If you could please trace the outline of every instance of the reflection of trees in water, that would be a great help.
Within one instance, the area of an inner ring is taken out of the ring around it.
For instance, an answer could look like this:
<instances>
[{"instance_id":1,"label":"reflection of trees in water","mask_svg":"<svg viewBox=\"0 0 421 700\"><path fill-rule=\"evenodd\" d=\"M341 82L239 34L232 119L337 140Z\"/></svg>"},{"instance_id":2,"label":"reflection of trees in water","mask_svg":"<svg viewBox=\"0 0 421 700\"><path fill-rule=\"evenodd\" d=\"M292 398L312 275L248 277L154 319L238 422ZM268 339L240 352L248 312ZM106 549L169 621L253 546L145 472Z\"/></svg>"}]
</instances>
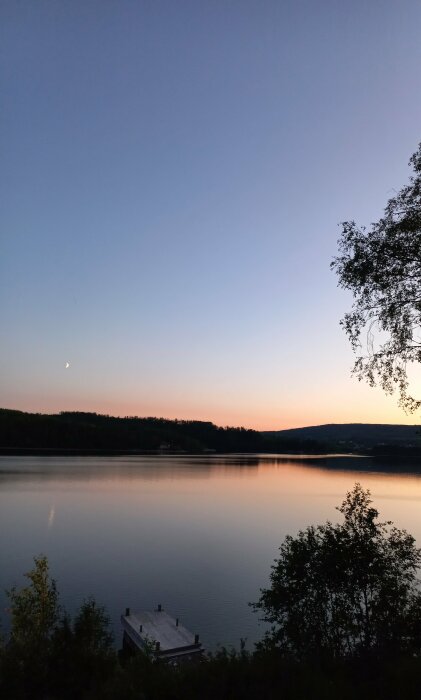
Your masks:
<instances>
[{"instance_id":1,"label":"reflection of trees in water","mask_svg":"<svg viewBox=\"0 0 421 700\"><path fill-rule=\"evenodd\" d=\"M371 473L421 474L421 464L419 458L410 458L374 457L368 457L364 458L351 458L347 459L335 458L330 458L326 460L324 465L327 470L344 471Z\"/></svg>"},{"instance_id":2,"label":"reflection of trees in water","mask_svg":"<svg viewBox=\"0 0 421 700\"><path fill-rule=\"evenodd\" d=\"M362 473L421 474L421 462L417 459L407 459L342 456L253 455L176 456L163 455L107 457L103 456L78 457L74 456L56 457L51 456L35 457L0 457L0 484L4 487L9 483L35 484L41 482L63 481L68 482L86 482L101 481L116 482L120 480L139 481L158 481L168 479L208 479L218 474L227 475L241 472L256 472L259 468L284 467L316 468L320 470Z\"/></svg>"},{"instance_id":3,"label":"reflection of trees in water","mask_svg":"<svg viewBox=\"0 0 421 700\"><path fill-rule=\"evenodd\" d=\"M240 469L257 469L262 461L258 456L211 456L207 457L195 456L129 456L116 457L86 456L82 457L70 456L61 457L45 456L32 457L26 456L0 458L0 483L17 482L37 483L51 481L117 481L121 479L137 481L163 480L170 478L185 478L206 479L216 472L234 472Z\"/></svg>"}]
</instances>

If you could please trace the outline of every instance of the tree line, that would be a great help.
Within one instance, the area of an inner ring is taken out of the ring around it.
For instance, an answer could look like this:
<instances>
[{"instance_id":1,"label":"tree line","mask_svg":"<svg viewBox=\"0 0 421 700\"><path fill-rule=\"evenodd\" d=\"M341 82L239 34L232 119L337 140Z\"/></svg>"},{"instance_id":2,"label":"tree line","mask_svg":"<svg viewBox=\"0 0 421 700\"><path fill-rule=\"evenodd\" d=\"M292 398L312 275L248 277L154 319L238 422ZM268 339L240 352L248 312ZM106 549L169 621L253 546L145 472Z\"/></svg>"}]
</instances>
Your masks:
<instances>
[{"instance_id":1,"label":"tree line","mask_svg":"<svg viewBox=\"0 0 421 700\"><path fill-rule=\"evenodd\" d=\"M93 413L79 412L63 412L52 415L0 409L0 448L98 450L182 450L192 452L202 452L208 450L219 452L280 452L292 449L317 452L325 450L327 445L321 441L291 438L284 440L276 437L266 436L257 431L240 427L219 427L211 422L188 420L171 420L153 417L115 417Z\"/></svg>"}]
</instances>

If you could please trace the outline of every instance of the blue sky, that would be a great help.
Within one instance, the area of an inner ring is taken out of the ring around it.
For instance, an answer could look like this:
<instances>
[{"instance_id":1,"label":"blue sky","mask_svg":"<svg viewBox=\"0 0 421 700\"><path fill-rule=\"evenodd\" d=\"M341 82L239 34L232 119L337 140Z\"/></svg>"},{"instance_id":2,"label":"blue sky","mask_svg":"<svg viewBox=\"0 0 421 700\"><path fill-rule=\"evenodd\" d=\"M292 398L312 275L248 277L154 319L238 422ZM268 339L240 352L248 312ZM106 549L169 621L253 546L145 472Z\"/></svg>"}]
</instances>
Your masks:
<instances>
[{"instance_id":1,"label":"blue sky","mask_svg":"<svg viewBox=\"0 0 421 700\"><path fill-rule=\"evenodd\" d=\"M2 88L0 308L3 334L0 352L0 404L14 409L47 411L78 409L112 413L208 419L220 423L271 429L330 421L413 422L392 399L349 378L353 356L338 321L350 304L350 297L338 289L328 264L335 254L340 221L352 218L365 225L378 218L392 193L408 181L408 161L421 139L421 4L415 0L342 3L338 1L168 1L93 0L6 2L1 3Z\"/></svg>"}]
</instances>

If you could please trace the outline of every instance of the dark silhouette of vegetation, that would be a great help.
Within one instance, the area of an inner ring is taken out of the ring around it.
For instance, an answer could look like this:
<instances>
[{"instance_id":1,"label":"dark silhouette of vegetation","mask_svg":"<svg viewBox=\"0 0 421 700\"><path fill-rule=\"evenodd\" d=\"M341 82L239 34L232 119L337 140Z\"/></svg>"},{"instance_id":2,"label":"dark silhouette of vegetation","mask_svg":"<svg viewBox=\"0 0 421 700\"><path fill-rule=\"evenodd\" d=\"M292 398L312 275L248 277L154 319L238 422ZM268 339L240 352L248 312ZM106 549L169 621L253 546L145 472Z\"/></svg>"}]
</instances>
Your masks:
<instances>
[{"instance_id":1,"label":"dark silhouette of vegetation","mask_svg":"<svg viewBox=\"0 0 421 700\"><path fill-rule=\"evenodd\" d=\"M421 407L421 399L413 396L409 391L408 367L421 362L421 167L421 144L410 160L414 173L408 185L404 187L388 202L383 217L368 229L358 227L353 220L342 223L342 233L339 243L340 254L331 264L339 278L339 285L353 293L354 301L352 309L341 322L355 351L362 352L357 358L353 369L359 379L367 380L372 387L378 383L388 394L398 389L400 405L411 412ZM379 344L375 345L375 331L379 332ZM365 353L361 340L365 336Z\"/></svg>"},{"instance_id":2,"label":"dark silhouette of vegetation","mask_svg":"<svg viewBox=\"0 0 421 700\"><path fill-rule=\"evenodd\" d=\"M114 673L117 661L112 645L113 640L108 628L109 620L103 608L90 599L84 602L72 623L60 606L56 583L50 578L48 561L44 555L34 558L34 568L26 574L29 585L19 590L15 586L8 592L11 612L11 633L7 644L2 650L0 661L0 697L8 698L74 698L108 681Z\"/></svg>"},{"instance_id":3,"label":"dark silhouette of vegetation","mask_svg":"<svg viewBox=\"0 0 421 700\"><path fill-rule=\"evenodd\" d=\"M230 453L234 452L255 453L289 453L365 452L372 451L377 454L396 454L396 447L410 455L421 454L421 437L415 426L399 426L352 424L318 426L288 430L259 432L254 430L231 427L219 427L210 422L197 421L169 420L161 418L115 417L93 413L65 412L55 415L27 413L0 408L0 448L3 452L18 450L35 452L39 450L87 452L94 451L173 451ZM392 452L387 448L394 445Z\"/></svg>"},{"instance_id":4,"label":"dark silhouette of vegetation","mask_svg":"<svg viewBox=\"0 0 421 700\"><path fill-rule=\"evenodd\" d=\"M266 636L262 646L274 647L299 660L320 658L339 659L372 656L382 658L402 653L419 655L421 651L421 596L416 575L421 563L421 551L416 548L414 538L405 531L378 521L378 511L372 506L369 492L357 484L338 509L344 517L344 523L334 525L329 521L317 527L311 526L300 532L297 537L287 536L281 546L279 559L274 564L270 578L271 587L263 590L255 609L263 612L263 619L273 624Z\"/></svg>"},{"instance_id":5,"label":"dark silhouette of vegetation","mask_svg":"<svg viewBox=\"0 0 421 700\"><path fill-rule=\"evenodd\" d=\"M387 523L380 523L367 491L356 485L339 509L345 518L343 524L309 527L295 538L286 537L272 571L270 588L263 590L256 607L274 626L254 652L222 650L202 663L175 667L154 660L153 656L140 653L128 657L113 650L108 618L103 608L90 599L84 602L72 621L60 607L56 584L50 577L47 558L36 556L34 568L27 575L29 586L9 591L11 610L11 630L9 639L0 646L0 696L12 700L142 700L274 700L281 697L288 700L329 699L418 698L421 681L421 608L416 576L421 556L411 536Z\"/></svg>"},{"instance_id":6,"label":"dark silhouette of vegetation","mask_svg":"<svg viewBox=\"0 0 421 700\"><path fill-rule=\"evenodd\" d=\"M94 413L72 412L63 412L57 415L34 414L0 409L0 447L7 447L65 449L134 450L157 450L161 449L199 451L210 449L218 451L258 451L264 441L258 432L241 428L220 428L210 422L175 420L167 420L162 418L114 417Z\"/></svg>"},{"instance_id":7,"label":"dark silhouette of vegetation","mask_svg":"<svg viewBox=\"0 0 421 700\"><path fill-rule=\"evenodd\" d=\"M0 409L0 448L35 450L39 449L96 450L140 450L180 450L192 452L214 451L219 452L273 452L294 449L317 452L325 448L325 444L312 440L303 440L299 439L283 441L278 438L272 438L254 430L234 427L219 427L210 422L177 420L169 420L161 418L115 417L93 413L65 412L56 415L36 414L4 409Z\"/></svg>"},{"instance_id":8,"label":"dark silhouette of vegetation","mask_svg":"<svg viewBox=\"0 0 421 700\"><path fill-rule=\"evenodd\" d=\"M421 456L421 435L418 426L404 425L372 424L328 424L280 431L266 432L262 434L269 439L281 442L287 452L291 445L291 452L301 440L301 445L311 444L314 449L307 449L309 453L318 451L314 446L319 446L319 453L349 453L370 455L374 457L396 457L400 459Z\"/></svg>"}]
</instances>

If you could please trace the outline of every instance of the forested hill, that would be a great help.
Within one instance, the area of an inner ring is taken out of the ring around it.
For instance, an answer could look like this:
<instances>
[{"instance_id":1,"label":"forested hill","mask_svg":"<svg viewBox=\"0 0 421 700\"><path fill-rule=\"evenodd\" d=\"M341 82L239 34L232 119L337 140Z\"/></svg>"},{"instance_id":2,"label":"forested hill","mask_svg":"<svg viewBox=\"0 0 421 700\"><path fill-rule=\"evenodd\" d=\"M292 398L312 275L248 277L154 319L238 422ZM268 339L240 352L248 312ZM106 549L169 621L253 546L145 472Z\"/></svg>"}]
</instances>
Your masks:
<instances>
[{"instance_id":1,"label":"forested hill","mask_svg":"<svg viewBox=\"0 0 421 700\"><path fill-rule=\"evenodd\" d=\"M84 412L64 412L57 414L36 414L0 408L0 448L4 451L18 449L29 450L128 450L139 451L158 450L200 452L206 451L225 452L301 452L305 453L342 452L367 452L383 454L421 454L421 436L416 426L407 426L356 424L329 425L270 432L260 432L250 429L230 427L219 427L210 422L130 417L123 418Z\"/></svg>"},{"instance_id":2,"label":"forested hill","mask_svg":"<svg viewBox=\"0 0 421 700\"><path fill-rule=\"evenodd\" d=\"M349 424L330 424L285 430L275 431L269 431L262 433L267 438L289 442L309 440L328 444L342 451L369 450L386 448L390 452L392 447L410 449L421 449L421 427L416 425L371 424L357 423Z\"/></svg>"},{"instance_id":3,"label":"forested hill","mask_svg":"<svg viewBox=\"0 0 421 700\"><path fill-rule=\"evenodd\" d=\"M242 428L220 428L210 422L175 420L167 420L162 418L114 417L94 413L68 412L53 415L28 413L0 408L0 448L98 450L177 450L194 451L214 450L218 452L231 452L242 451L255 452L269 447L273 441L263 437L259 432Z\"/></svg>"}]
</instances>

